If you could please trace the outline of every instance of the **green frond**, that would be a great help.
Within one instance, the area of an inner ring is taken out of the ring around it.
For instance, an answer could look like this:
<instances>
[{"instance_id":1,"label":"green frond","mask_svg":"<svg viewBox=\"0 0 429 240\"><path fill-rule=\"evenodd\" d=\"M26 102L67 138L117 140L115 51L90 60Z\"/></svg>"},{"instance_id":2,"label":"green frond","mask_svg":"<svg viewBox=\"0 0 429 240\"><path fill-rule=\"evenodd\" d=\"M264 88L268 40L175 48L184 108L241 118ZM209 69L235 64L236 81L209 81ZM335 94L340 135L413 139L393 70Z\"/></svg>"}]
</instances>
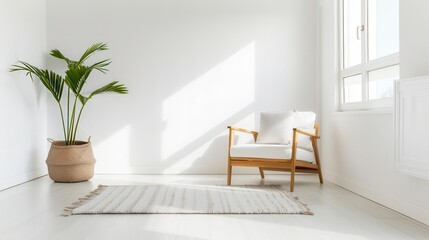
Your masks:
<instances>
[{"instance_id":1,"label":"green frond","mask_svg":"<svg viewBox=\"0 0 429 240\"><path fill-rule=\"evenodd\" d=\"M64 60L67 64L69 66L75 64L76 64L76 62L71 60L63 55L58 49L53 49L52 51L51 49L50 55L59 59L60 59Z\"/></svg>"},{"instance_id":2,"label":"green frond","mask_svg":"<svg viewBox=\"0 0 429 240\"><path fill-rule=\"evenodd\" d=\"M10 68L10 72L19 71L23 71L27 72L27 76L29 74L33 74L40 78L44 77L43 76L43 71L40 69L28 63L22 61L18 61L19 64L14 65Z\"/></svg>"},{"instance_id":3,"label":"green frond","mask_svg":"<svg viewBox=\"0 0 429 240\"><path fill-rule=\"evenodd\" d=\"M118 81L114 81L110 83L98 89L97 89L90 94L88 98L90 99L91 98L94 96L99 94L110 93L126 94L128 93L128 89L122 84L119 84Z\"/></svg>"},{"instance_id":4,"label":"green frond","mask_svg":"<svg viewBox=\"0 0 429 240\"><path fill-rule=\"evenodd\" d=\"M95 69L103 73L104 73L109 70L106 68L105 67L111 64L111 63L110 59L105 59L105 60L98 62L94 64L89 67L91 69Z\"/></svg>"},{"instance_id":5,"label":"green frond","mask_svg":"<svg viewBox=\"0 0 429 240\"><path fill-rule=\"evenodd\" d=\"M51 93L55 99L59 102L61 99L63 91L64 84L64 80L61 76L57 74L52 71L44 70L38 68L28 63L21 61L18 62L21 64L12 65L11 69L10 70L11 72L18 71L22 71L26 72L26 75L29 75L33 82L34 80L33 75L37 76L38 78L42 83Z\"/></svg>"},{"instance_id":6,"label":"green frond","mask_svg":"<svg viewBox=\"0 0 429 240\"><path fill-rule=\"evenodd\" d=\"M75 68L68 67L70 68L66 71L66 76L65 81L66 83L73 92L77 95L79 95L84 85L92 70L85 66L79 66Z\"/></svg>"},{"instance_id":7,"label":"green frond","mask_svg":"<svg viewBox=\"0 0 429 240\"><path fill-rule=\"evenodd\" d=\"M64 81L63 77L59 75L52 71L45 70L45 74L49 83L51 93L52 92L53 92L54 98L59 102L61 99L63 93L64 85Z\"/></svg>"},{"instance_id":8,"label":"green frond","mask_svg":"<svg viewBox=\"0 0 429 240\"><path fill-rule=\"evenodd\" d=\"M78 60L78 65L80 65L94 53L98 51L101 51L108 50L107 44L105 43L96 43L87 49L81 57L79 61Z\"/></svg>"}]
</instances>

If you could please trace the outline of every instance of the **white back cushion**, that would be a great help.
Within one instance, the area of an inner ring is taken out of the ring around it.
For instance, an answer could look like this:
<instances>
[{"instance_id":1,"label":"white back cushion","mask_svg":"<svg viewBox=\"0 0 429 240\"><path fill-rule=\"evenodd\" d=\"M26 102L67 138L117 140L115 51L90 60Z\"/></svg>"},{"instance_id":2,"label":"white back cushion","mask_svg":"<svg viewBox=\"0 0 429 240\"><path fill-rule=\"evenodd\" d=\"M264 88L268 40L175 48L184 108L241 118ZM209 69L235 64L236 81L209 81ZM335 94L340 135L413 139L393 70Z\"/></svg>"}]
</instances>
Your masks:
<instances>
[{"instance_id":1,"label":"white back cushion","mask_svg":"<svg viewBox=\"0 0 429 240\"><path fill-rule=\"evenodd\" d=\"M315 133L314 124L315 126L316 114L313 112L295 112L294 117L294 128L297 128L314 134ZM301 148L313 151L311 140L309 136L301 134L298 134L298 147Z\"/></svg>"},{"instance_id":2,"label":"white back cushion","mask_svg":"<svg viewBox=\"0 0 429 240\"><path fill-rule=\"evenodd\" d=\"M292 129L297 128L311 133L315 133L314 125L316 118L316 114L313 112L309 112L290 111L286 112L261 112L260 117L260 125L258 137L256 143L273 144L290 144L292 139ZM298 134L298 147L312 151L312 144L309 136L301 134Z\"/></svg>"},{"instance_id":3,"label":"white back cushion","mask_svg":"<svg viewBox=\"0 0 429 240\"><path fill-rule=\"evenodd\" d=\"M294 128L305 129L314 129L314 126L316 118L316 114L313 112L308 112L310 111L304 112L300 112L296 111L295 113L294 111L294 122L293 126Z\"/></svg>"},{"instance_id":4,"label":"white back cushion","mask_svg":"<svg viewBox=\"0 0 429 240\"><path fill-rule=\"evenodd\" d=\"M290 144L292 136L293 123L294 117L294 112L289 111L287 112L261 112L260 117L260 125L259 132L257 140L257 143L284 144Z\"/></svg>"}]
</instances>

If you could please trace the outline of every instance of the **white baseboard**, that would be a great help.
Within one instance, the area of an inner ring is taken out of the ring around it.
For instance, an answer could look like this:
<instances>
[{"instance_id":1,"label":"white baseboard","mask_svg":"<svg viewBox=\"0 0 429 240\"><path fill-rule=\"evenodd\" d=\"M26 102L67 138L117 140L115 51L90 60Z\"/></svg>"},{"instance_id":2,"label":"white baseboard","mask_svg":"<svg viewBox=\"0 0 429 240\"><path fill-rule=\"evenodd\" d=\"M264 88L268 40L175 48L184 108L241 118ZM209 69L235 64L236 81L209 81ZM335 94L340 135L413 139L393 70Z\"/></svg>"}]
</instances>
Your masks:
<instances>
[{"instance_id":1,"label":"white baseboard","mask_svg":"<svg viewBox=\"0 0 429 240\"><path fill-rule=\"evenodd\" d=\"M23 173L10 177L4 179L0 179L0 190L1 190L15 186L34 179L43 176L47 174L47 170L46 167L42 167L44 168L37 169L30 172L27 172Z\"/></svg>"},{"instance_id":2,"label":"white baseboard","mask_svg":"<svg viewBox=\"0 0 429 240\"><path fill-rule=\"evenodd\" d=\"M382 205L398 212L416 220L424 224L429 225L429 209L418 206L410 202L387 195L384 193L352 181L346 178L328 172L324 172L324 178L328 181L362 196Z\"/></svg>"}]
</instances>

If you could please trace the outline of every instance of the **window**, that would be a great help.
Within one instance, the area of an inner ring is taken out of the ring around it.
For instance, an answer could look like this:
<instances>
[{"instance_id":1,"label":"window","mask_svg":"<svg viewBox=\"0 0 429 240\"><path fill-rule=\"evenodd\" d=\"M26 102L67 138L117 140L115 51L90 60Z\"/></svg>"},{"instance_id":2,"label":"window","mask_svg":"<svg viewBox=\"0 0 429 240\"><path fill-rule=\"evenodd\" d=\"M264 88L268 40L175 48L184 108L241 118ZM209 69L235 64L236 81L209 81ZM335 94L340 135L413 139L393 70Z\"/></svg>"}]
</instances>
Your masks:
<instances>
[{"instance_id":1,"label":"window","mask_svg":"<svg viewBox=\"0 0 429 240\"><path fill-rule=\"evenodd\" d=\"M341 10L340 32L341 40L341 70L340 74L341 98L340 110L369 109L388 107L393 107L393 90L394 80L399 79L399 0L341 0Z\"/></svg>"}]
</instances>

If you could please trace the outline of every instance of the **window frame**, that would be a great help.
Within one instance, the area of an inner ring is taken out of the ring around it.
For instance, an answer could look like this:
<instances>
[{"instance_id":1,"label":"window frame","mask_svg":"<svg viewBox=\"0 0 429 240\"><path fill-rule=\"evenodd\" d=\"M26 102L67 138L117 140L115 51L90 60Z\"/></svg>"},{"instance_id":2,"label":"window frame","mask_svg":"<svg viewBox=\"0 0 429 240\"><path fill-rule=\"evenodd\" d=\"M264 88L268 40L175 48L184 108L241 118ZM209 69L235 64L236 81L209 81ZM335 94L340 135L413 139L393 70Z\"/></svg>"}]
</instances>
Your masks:
<instances>
[{"instance_id":1,"label":"window frame","mask_svg":"<svg viewBox=\"0 0 429 240\"><path fill-rule=\"evenodd\" d=\"M339 0L339 22L338 26L339 40L339 94L339 111L356 110L366 110L388 108L393 108L394 104L394 97L381 99L369 100L369 72L372 71L396 65L400 65L400 57L399 59L400 50L395 53L371 60L369 60L369 43L367 31L368 29L368 0L361 0L361 24L364 25L364 31L360 31L361 37L361 63L344 69L345 50L344 49L345 44L344 41L344 0ZM344 100L344 78L356 75L362 74L362 101L346 103Z\"/></svg>"}]
</instances>

